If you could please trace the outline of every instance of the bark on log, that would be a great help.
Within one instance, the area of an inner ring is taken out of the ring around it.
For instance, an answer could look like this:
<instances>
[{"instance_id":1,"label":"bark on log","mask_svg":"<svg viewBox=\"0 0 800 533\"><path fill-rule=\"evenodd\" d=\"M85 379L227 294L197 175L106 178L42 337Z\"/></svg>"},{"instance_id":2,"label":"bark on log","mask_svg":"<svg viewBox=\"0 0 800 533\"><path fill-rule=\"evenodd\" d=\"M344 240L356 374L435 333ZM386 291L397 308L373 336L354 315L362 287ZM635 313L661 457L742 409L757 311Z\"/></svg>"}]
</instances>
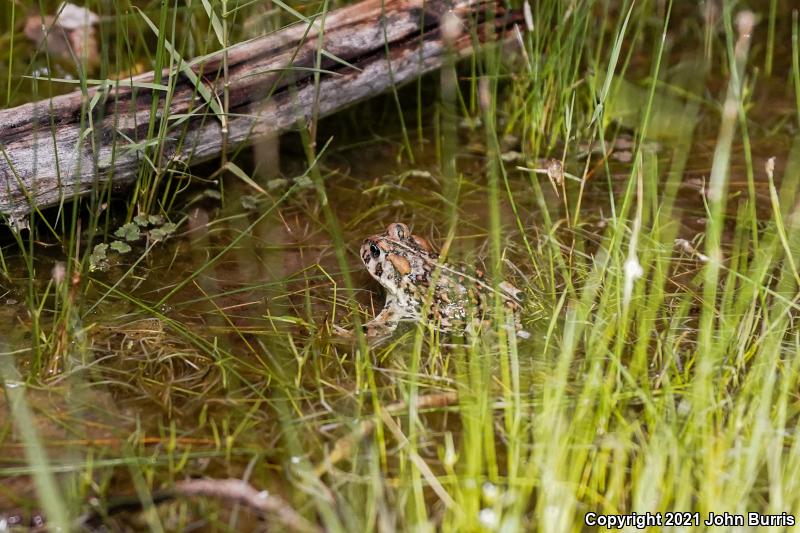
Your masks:
<instances>
[{"instance_id":1,"label":"bark on log","mask_svg":"<svg viewBox=\"0 0 800 533\"><path fill-rule=\"evenodd\" d=\"M154 83L154 72L132 77L128 86L94 87L85 95L78 91L0 112L0 213L13 223L33 211L109 186L120 188L135 180L142 165L150 165L141 143L147 139L153 99L159 98L156 126L169 125L153 161L158 173L217 157L224 148L233 149L257 136L282 132L311 117L316 107L319 116L328 115L441 67L451 53L461 58L471 53L477 40L507 38L512 17L491 0L368 0L331 12L325 18L321 44L329 54L322 55L321 68L318 85L313 82L319 47L321 20L293 25L274 33L228 49L228 88L227 137L224 142L222 122L209 108L208 100L200 95L197 87L181 70L164 71L162 79L173 86L168 109L165 105L165 91L141 87L141 83ZM191 63L191 69L214 98L221 103L224 85L222 53ZM440 23L449 10L459 15L461 31L448 45L443 41Z\"/></svg>"}]
</instances>

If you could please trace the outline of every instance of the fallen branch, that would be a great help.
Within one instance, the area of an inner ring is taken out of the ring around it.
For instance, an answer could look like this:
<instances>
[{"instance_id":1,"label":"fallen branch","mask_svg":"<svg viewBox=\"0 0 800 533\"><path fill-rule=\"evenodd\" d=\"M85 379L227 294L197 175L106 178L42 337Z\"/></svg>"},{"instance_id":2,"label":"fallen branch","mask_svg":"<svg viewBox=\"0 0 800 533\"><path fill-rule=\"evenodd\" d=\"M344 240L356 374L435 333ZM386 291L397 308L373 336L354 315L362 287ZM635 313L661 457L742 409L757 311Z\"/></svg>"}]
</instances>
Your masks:
<instances>
[{"instance_id":1,"label":"fallen branch","mask_svg":"<svg viewBox=\"0 0 800 533\"><path fill-rule=\"evenodd\" d=\"M78 91L0 112L0 212L13 222L38 209L52 206L109 185L118 189L133 182L144 165L150 165L158 175L218 156L223 149L232 150L258 136L286 131L317 116L325 116L441 67L450 53L459 58L472 53L477 39L507 39L510 16L492 0L456 0L450 8L444 0L368 0L328 13L321 35L319 19L294 25L269 35L231 47L227 52L227 78L223 78L223 54L179 65L172 72L164 70L163 77L172 89L167 109L165 88L154 87L154 72L97 86L84 94ZM156 139L159 146L146 148L151 119L166 126L166 133ZM457 27L447 29L448 43L442 37L441 20L459 20ZM224 90L228 91L228 110L221 112ZM150 116L154 98L158 100L156 117ZM443 15L455 12L457 19ZM315 72L319 58L321 71Z\"/></svg>"}]
</instances>

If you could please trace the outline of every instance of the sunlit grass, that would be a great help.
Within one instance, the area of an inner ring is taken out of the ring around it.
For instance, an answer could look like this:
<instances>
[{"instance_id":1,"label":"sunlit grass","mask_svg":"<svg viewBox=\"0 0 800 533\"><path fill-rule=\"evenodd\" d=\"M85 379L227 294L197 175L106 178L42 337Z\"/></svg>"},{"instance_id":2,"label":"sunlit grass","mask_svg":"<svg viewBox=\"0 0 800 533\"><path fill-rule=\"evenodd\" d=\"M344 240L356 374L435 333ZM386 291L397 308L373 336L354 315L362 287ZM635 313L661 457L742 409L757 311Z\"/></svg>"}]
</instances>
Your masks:
<instances>
[{"instance_id":1,"label":"sunlit grass","mask_svg":"<svg viewBox=\"0 0 800 533\"><path fill-rule=\"evenodd\" d=\"M136 495L150 530L181 530L204 521L214 530L250 529L253 516L245 508L201 498L164 499L161 490L189 477L238 478L283 497L290 507L325 530L581 531L586 513L725 512L800 513L800 442L797 438L800 336L797 326L800 235L800 141L773 168L761 168L759 117L751 115L759 88L748 65L764 62L800 103L796 16L790 29L769 4L767 47L750 45L728 3L714 22L673 3L560 2L545 0L531 5L531 29L514 42L518 55L493 45L458 70L458 86L449 69L371 107L360 108L284 140L284 187L245 158L226 157L219 163L234 179L187 189L173 174L159 174L159 139L176 133L163 116L148 123L147 163L127 202L99 189L80 210L64 204L55 219L32 214L30 231L10 234L0 249L0 294L8 294L17 334L0 337L8 416L0 419L0 449L10 450L0 466L0 479L30 476L29 489L0 501L43 511L57 524L80 518L92 496L111 506L109 524L130 519L114 507L119 495ZM508 278L528 295L521 317L530 339L509 335L500 301L491 327L481 336L455 339L421 324L408 326L381 344L336 339L332 325L360 326L384 305L359 267L358 244L396 219L447 248L448 261L483 262L495 283ZM168 4L128 6L106 40L159 68L231 43L250 5L211 1L176 9ZM91 257L96 243L113 241L115 230L141 213L164 215L178 226L165 242L143 237L99 268ZM559 159L574 179L551 183L539 170L546 158ZM702 157L708 176L699 191L686 187L686 165ZM696 53L678 56L669 38L678 30L691 33ZM41 389L68 405L72 423L61 422L50 402L35 403ZM280 5L267 19L274 28L293 14ZM8 62L17 77L25 61L12 45ZM700 134L716 139L712 156L699 152ZM21 78L7 79L7 101L13 101ZM413 101L433 84L436 102ZM365 123L379 115L397 120L393 126ZM122 67L103 57L104 76ZM224 120L224 94L213 113ZM603 153L581 158L597 142ZM670 118L682 129L666 136ZM630 148L614 141L630 133ZM630 161L613 161L625 149Z\"/></svg>"}]
</instances>

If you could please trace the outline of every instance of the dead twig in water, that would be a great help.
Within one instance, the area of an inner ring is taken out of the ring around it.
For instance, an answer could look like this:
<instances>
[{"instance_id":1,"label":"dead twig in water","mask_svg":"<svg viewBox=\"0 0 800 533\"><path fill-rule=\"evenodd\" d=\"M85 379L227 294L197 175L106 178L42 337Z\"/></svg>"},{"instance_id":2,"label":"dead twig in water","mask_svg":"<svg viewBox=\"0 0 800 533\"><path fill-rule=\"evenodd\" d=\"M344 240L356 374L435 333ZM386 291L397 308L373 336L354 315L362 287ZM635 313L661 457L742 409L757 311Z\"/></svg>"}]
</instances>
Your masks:
<instances>
[{"instance_id":1,"label":"dead twig in water","mask_svg":"<svg viewBox=\"0 0 800 533\"><path fill-rule=\"evenodd\" d=\"M371 434L375 428L377 416L360 422L357 428L349 434L337 440L331 452L315 469L315 474L320 477L329 472L331 468L341 461L351 456L356 445ZM443 392L417 397L416 408L421 409L452 406L458 402L458 394L454 392ZM391 416L408 409L408 402L401 401L389 405L380 411L379 417Z\"/></svg>"},{"instance_id":2,"label":"dead twig in water","mask_svg":"<svg viewBox=\"0 0 800 533\"><path fill-rule=\"evenodd\" d=\"M284 500L278 496L270 494L266 491L259 491L245 481L238 479L192 479L175 483L174 494L186 497L209 497L238 503L260 513L268 513L274 515L285 527L298 532L322 532L321 528L305 519Z\"/></svg>"},{"instance_id":3,"label":"dead twig in water","mask_svg":"<svg viewBox=\"0 0 800 533\"><path fill-rule=\"evenodd\" d=\"M205 497L240 504L263 516L268 514L274 516L286 530L302 533L322 533L322 529L304 518L287 502L278 496L270 494L265 490L260 491L245 481L238 479L207 479L193 479L177 482L173 488L154 492L151 497L152 501L156 505L174 500L180 497L188 498ZM144 504L137 498L124 497L110 503L104 511L95 510L85 515L76 522L75 529L80 529L97 524L102 518L123 512L141 511Z\"/></svg>"}]
</instances>

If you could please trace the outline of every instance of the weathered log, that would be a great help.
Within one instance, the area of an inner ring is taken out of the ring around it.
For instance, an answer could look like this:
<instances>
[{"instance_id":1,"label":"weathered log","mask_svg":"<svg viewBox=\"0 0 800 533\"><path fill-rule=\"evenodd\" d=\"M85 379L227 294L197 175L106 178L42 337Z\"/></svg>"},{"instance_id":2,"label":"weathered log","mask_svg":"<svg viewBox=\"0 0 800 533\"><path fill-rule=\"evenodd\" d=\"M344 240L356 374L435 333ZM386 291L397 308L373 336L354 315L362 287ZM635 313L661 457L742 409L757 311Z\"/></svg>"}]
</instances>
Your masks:
<instances>
[{"instance_id":1,"label":"weathered log","mask_svg":"<svg viewBox=\"0 0 800 533\"><path fill-rule=\"evenodd\" d=\"M325 116L441 67L450 53L460 58L471 53L477 40L507 38L510 17L492 0L375 0L367 0L332 12L322 19L299 23L269 35L234 46L227 51L227 77L223 77L223 55L219 53L189 64L196 76L188 76L178 68L162 73L164 83L172 86L169 108L165 108L166 91L142 86L155 80L153 71L131 78L127 83L96 87L83 94L78 91L0 112L0 213L13 222L34 210L50 206L110 184L115 188L131 184L144 164L154 164L157 172L206 160L260 136L286 131L315 114ZM147 139L153 99L158 98L157 124L172 124L156 150L151 149L149 162L141 143ZM460 27L445 43L440 24L448 11L457 15ZM219 106L227 82L228 108L223 118L211 110L211 99ZM314 78L318 61L322 71Z\"/></svg>"}]
</instances>

